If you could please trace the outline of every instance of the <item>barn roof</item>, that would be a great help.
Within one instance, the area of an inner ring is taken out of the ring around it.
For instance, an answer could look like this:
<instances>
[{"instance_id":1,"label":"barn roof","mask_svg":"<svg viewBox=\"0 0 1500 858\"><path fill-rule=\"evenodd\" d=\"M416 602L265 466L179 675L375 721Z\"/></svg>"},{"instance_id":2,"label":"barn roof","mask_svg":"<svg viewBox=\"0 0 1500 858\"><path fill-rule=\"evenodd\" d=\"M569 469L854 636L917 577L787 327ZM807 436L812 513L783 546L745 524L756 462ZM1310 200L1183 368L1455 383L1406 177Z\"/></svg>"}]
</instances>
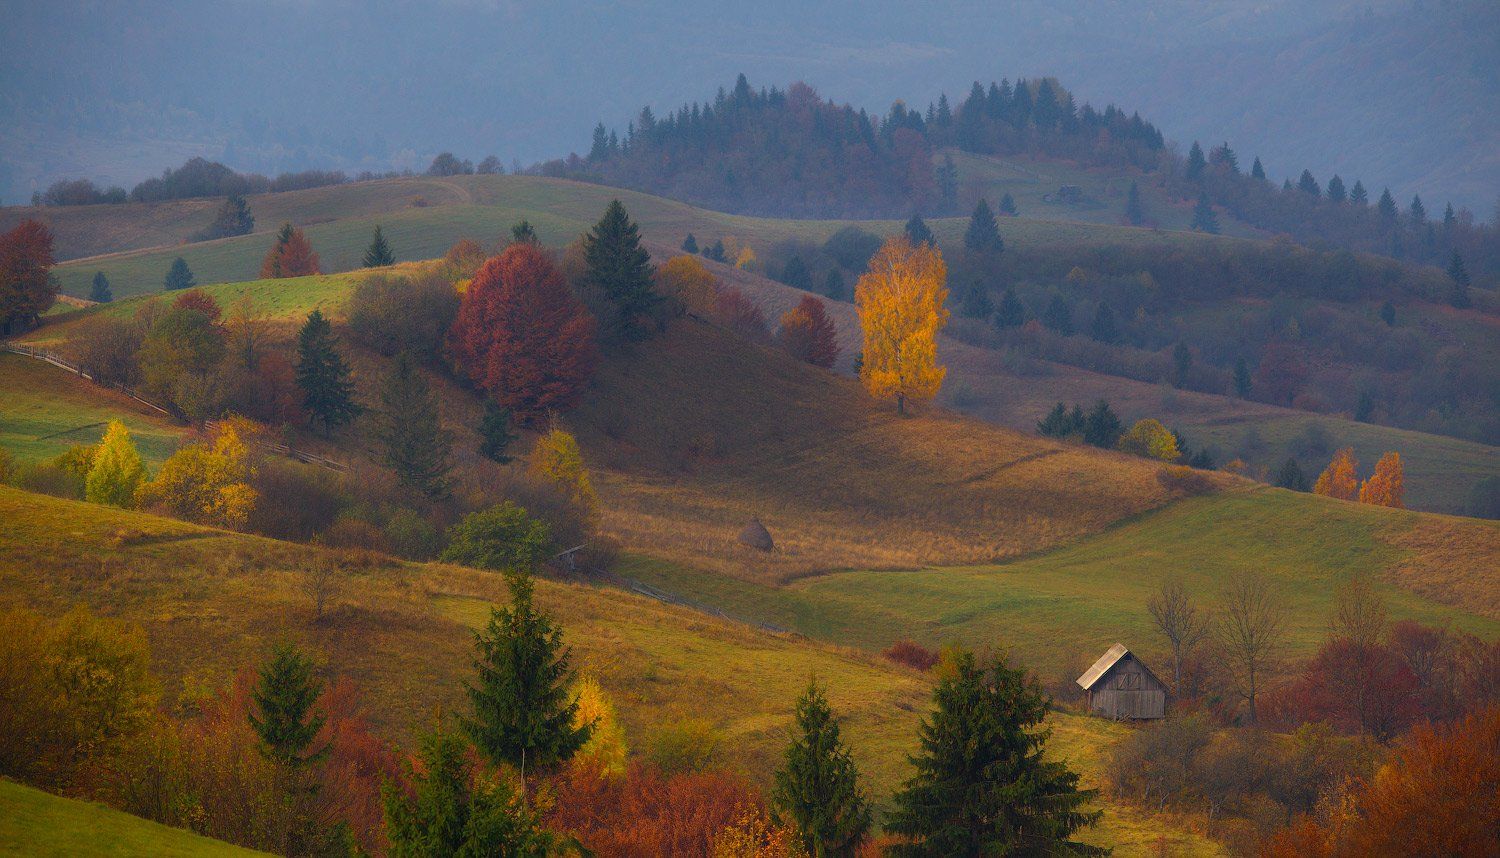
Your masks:
<instances>
[{"instance_id":1,"label":"barn roof","mask_svg":"<svg viewBox=\"0 0 1500 858\"><path fill-rule=\"evenodd\" d=\"M1077 684L1086 690L1090 689L1095 683L1109 672L1118 662L1127 657L1135 658L1123 644L1116 643L1111 647L1081 676L1076 680ZM1155 674L1142 662L1137 658L1137 663L1155 680Z\"/></svg>"}]
</instances>

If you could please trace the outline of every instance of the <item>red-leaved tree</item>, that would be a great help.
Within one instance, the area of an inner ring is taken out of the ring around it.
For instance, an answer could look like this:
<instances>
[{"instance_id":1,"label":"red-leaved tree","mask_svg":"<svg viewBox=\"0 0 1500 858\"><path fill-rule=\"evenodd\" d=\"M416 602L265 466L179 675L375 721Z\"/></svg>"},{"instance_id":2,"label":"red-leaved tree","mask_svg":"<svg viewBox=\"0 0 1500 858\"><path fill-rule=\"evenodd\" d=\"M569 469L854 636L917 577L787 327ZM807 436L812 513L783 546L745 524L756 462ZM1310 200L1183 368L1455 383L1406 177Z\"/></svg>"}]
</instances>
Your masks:
<instances>
[{"instance_id":1,"label":"red-leaved tree","mask_svg":"<svg viewBox=\"0 0 1500 858\"><path fill-rule=\"evenodd\" d=\"M551 829L572 834L596 854L614 856L713 855L716 840L744 810L761 807L761 797L738 776L718 771L667 774L641 763L633 763L621 778L602 773L598 767L584 763L566 767L553 782L557 800L546 821Z\"/></svg>"},{"instance_id":2,"label":"red-leaved tree","mask_svg":"<svg viewBox=\"0 0 1500 858\"><path fill-rule=\"evenodd\" d=\"M836 340L836 328L826 312L824 300L809 295L802 298L798 305L781 316L778 339L784 349L798 359L820 367L831 367L838 357L839 349Z\"/></svg>"},{"instance_id":3,"label":"red-leaved tree","mask_svg":"<svg viewBox=\"0 0 1500 858\"><path fill-rule=\"evenodd\" d=\"M463 297L448 338L448 349L459 370L524 423L534 424L553 410L565 410L575 404L598 360L595 322L579 300L568 290L547 252L530 242L513 244L479 268Z\"/></svg>"},{"instance_id":4,"label":"red-leaved tree","mask_svg":"<svg viewBox=\"0 0 1500 858\"><path fill-rule=\"evenodd\" d=\"M320 261L302 230L286 222L279 231L276 242L264 258L259 275L264 279L287 278L316 274L320 273Z\"/></svg>"},{"instance_id":5,"label":"red-leaved tree","mask_svg":"<svg viewBox=\"0 0 1500 858\"><path fill-rule=\"evenodd\" d=\"M0 236L0 335L14 334L31 327L52 304L58 290L58 284L49 274L54 261L52 232L37 220L27 220Z\"/></svg>"}]
</instances>

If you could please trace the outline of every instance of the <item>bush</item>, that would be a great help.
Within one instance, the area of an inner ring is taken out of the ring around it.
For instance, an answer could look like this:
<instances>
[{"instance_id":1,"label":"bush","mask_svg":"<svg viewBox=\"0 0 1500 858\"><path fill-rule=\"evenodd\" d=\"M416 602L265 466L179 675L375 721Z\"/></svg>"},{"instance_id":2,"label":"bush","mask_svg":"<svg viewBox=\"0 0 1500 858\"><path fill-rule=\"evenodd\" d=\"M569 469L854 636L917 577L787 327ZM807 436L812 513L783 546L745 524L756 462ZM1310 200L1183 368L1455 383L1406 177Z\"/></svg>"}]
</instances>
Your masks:
<instances>
[{"instance_id":1,"label":"bush","mask_svg":"<svg viewBox=\"0 0 1500 858\"><path fill-rule=\"evenodd\" d=\"M1148 418L1139 421L1119 439L1117 446L1120 451L1168 462L1176 461L1180 455L1174 435L1157 420Z\"/></svg>"},{"instance_id":2,"label":"bush","mask_svg":"<svg viewBox=\"0 0 1500 858\"><path fill-rule=\"evenodd\" d=\"M623 779L601 772L597 765L577 764L568 766L552 783L557 799L547 817L548 828L572 834L600 855L711 855L720 836L749 808L763 807L760 796L740 778L723 772L667 774L638 762L630 766Z\"/></svg>"},{"instance_id":3,"label":"bush","mask_svg":"<svg viewBox=\"0 0 1500 858\"><path fill-rule=\"evenodd\" d=\"M833 234L823 245L823 250L835 259L842 268L855 271L862 271L868 264L870 259L879 249L883 243L880 237L853 226L847 226Z\"/></svg>"},{"instance_id":4,"label":"bush","mask_svg":"<svg viewBox=\"0 0 1500 858\"><path fill-rule=\"evenodd\" d=\"M246 522L246 530L279 539L305 541L329 527L350 502L344 483L336 474L314 466L277 459L268 459L257 470L249 483L259 497Z\"/></svg>"},{"instance_id":5,"label":"bush","mask_svg":"<svg viewBox=\"0 0 1500 858\"><path fill-rule=\"evenodd\" d=\"M546 525L530 516L525 509L507 500L502 504L470 514L448 530L448 544L441 555L442 561L486 569L529 571L546 558L551 544L551 535Z\"/></svg>"},{"instance_id":6,"label":"bush","mask_svg":"<svg viewBox=\"0 0 1500 858\"><path fill-rule=\"evenodd\" d=\"M56 497L76 500L84 498L84 480L72 471L54 462L49 461L24 465L16 470L13 481L16 486L25 490Z\"/></svg>"},{"instance_id":7,"label":"bush","mask_svg":"<svg viewBox=\"0 0 1500 858\"><path fill-rule=\"evenodd\" d=\"M389 515L383 530L391 551L401 557L414 560L430 560L438 556L443 548L443 539L436 527L416 512L406 508L398 508Z\"/></svg>"},{"instance_id":8,"label":"bush","mask_svg":"<svg viewBox=\"0 0 1500 858\"><path fill-rule=\"evenodd\" d=\"M350 333L356 341L388 357L404 351L426 358L437 354L445 334L452 324L458 309L460 298L452 283L436 271L411 279L381 274L366 278L356 285L348 303L347 316Z\"/></svg>"},{"instance_id":9,"label":"bush","mask_svg":"<svg viewBox=\"0 0 1500 858\"><path fill-rule=\"evenodd\" d=\"M896 642L882 653L888 660L922 671L928 671L938 663L938 655L907 638Z\"/></svg>"},{"instance_id":10,"label":"bush","mask_svg":"<svg viewBox=\"0 0 1500 858\"><path fill-rule=\"evenodd\" d=\"M316 537L319 543L334 548L357 550L385 554L391 551L390 545L382 529L369 521L347 516L341 516Z\"/></svg>"},{"instance_id":11,"label":"bush","mask_svg":"<svg viewBox=\"0 0 1500 858\"><path fill-rule=\"evenodd\" d=\"M233 529L244 528L256 504L257 494L250 482L255 477L242 427L235 422L221 423L212 442L191 445L176 452L167 460L153 480L142 485L138 494L138 506L154 507L176 516L201 523Z\"/></svg>"},{"instance_id":12,"label":"bush","mask_svg":"<svg viewBox=\"0 0 1500 858\"><path fill-rule=\"evenodd\" d=\"M1159 483L1169 492L1186 496L1195 496L1213 492L1216 487L1212 479L1205 474L1189 466L1169 466L1158 471L1156 476Z\"/></svg>"},{"instance_id":13,"label":"bush","mask_svg":"<svg viewBox=\"0 0 1500 858\"><path fill-rule=\"evenodd\" d=\"M723 737L709 720L689 718L659 727L650 737L646 755L651 764L666 774L702 772L714 767L718 761Z\"/></svg>"}]
</instances>

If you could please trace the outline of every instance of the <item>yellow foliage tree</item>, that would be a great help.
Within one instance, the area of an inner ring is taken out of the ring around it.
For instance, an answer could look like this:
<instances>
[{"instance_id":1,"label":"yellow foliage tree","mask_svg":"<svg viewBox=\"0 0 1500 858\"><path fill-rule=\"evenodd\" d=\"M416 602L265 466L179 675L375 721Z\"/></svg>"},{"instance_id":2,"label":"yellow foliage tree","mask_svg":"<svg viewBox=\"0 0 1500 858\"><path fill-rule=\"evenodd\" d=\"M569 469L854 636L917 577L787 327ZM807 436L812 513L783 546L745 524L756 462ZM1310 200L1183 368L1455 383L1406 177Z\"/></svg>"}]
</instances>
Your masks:
<instances>
[{"instance_id":1,"label":"yellow foliage tree","mask_svg":"<svg viewBox=\"0 0 1500 858\"><path fill-rule=\"evenodd\" d=\"M194 521L234 529L244 527L259 495L250 484L255 472L240 423L229 421L220 425L211 442L191 445L176 452L162 466L155 479L141 486L136 500L141 507L160 507L174 515Z\"/></svg>"},{"instance_id":2,"label":"yellow foliage tree","mask_svg":"<svg viewBox=\"0 0 1500 858\"><path fill-rule=\"evenodd\" d=\"M658 293L678 299L688 311L705 316L713 314L718 294L718 280L696 257L689 255L680 255L663 264L656 272Z\"/></svg>"},{"instance_id":3,"label":"yellow foliage tree","mask_svg":"<svg viewBox=\"0 0 1500 858\"><path fill-rule=\"evenodd\" d=\"M1315 494L1352 501L1356 500L1359 493L1359 482L1356 475L1357 463L1352 448L1344 448L1336 453L1329 465L1317 479L1313 490Z\"/></svg>"},{"instance_id":4,"label":"yellow foliage tree","mask_svg":"<svg viewBox=\"0 0 1500 858\"><path fill-rule=\"evenodd\" d=\"M88 501L122 507L130 507L145 476L143 464L126 428L120 421L110 421L103 439L94 454L85 479L85 496Z\"/></svg>"},{"instance_id":5,"label":"yellow foliage tree","mask_svg":"<svg viewBox=\"0 0 1500 858\"><path fill-rule=\"evenodd\" d=\"M578 507L591 517L598 510L598 499L582 457L581 450L574 436L560 428L554 427L538 439L528 459L528 471L535 476L558 485Z\"/></svg>"},{"instance_id":6,"label":"yellow foliage tree","mask_svg":"<svg viewBox=\"0 0 1500 858\"><path fill-rule=\"evenodd\" d=\"M937 394L947 370L936 362L937 335L948 319L945 263L938 248L926 242L914 245L904 234L888 239L871 260L867 271L859 280L854 291L863 333L863 348L860 376L872 396L895 399L900 413L905 413L907 401L926 401Z\"/></svg>"},{"instance_id":7,"label":"yellow foliage tree","mask_svg":"<svg viewBox=\"0 0 1500 858\"><path fill-rule=\"evenodd\" d=\"M1176 461L1180 456L1175 437L1165 426L1155 419L1148 418L1137 422L1131 429L1122 436L1117 444L1118 449L1124 452L1168 462Z\"/></svg>"},{"instance_id":8,"label":"yellow foliage tree","mask_svg":"<svg viewBox=\"0 0 1500 858\"><path fill-rule=\"evenodd\" d=\"M1398 452L1391 451L1384 454L1377 463L1373 475L1360 486L1359 501L1363 503L1395 508L1404 508L1404 476L1402 463Z\"/></svg>"},{"instance_id":9,"label":"yellow foliage tree","mask_svg":"<svg viewBox=\"0 0 1500 858\"><path fill-rule=\"evenodd\" d=\"M575 728L593 724L589 739L574 759L581 758L595 765L605 775L618 778L624 775L626 767L627 747L623 728L619 722L615 705L598 681L593 676L584 676L572 688L577 696L577 707L574 717Z\"/></svg>"}]
</instances>

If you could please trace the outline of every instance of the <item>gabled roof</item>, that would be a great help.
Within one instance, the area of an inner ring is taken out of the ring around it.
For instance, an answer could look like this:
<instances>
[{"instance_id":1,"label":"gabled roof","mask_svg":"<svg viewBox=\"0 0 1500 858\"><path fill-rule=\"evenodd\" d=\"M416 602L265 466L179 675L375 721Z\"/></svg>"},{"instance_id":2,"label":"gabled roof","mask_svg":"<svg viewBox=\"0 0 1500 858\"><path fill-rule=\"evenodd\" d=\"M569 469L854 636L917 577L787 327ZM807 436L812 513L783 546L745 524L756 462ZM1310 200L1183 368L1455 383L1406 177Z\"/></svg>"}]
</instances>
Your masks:
<instances>
[{"instance_id":1,"label":"gabled roof","mask_svg":"<svg viewBox=\"0 0 1500 858\"><path fill-rule=\"evenodd\" d=\"M1095 683L1109 672L1118 662L1127 657L1134 658L1128 649L1121 644L1116 643L1102 656L1081 676L1075 682L1085 690L1089 690ZM1142 669L1155 680L1160 683L1148 666L1136 658L1136 662L1141 665Z\"/></svg>"}]
</instances>

